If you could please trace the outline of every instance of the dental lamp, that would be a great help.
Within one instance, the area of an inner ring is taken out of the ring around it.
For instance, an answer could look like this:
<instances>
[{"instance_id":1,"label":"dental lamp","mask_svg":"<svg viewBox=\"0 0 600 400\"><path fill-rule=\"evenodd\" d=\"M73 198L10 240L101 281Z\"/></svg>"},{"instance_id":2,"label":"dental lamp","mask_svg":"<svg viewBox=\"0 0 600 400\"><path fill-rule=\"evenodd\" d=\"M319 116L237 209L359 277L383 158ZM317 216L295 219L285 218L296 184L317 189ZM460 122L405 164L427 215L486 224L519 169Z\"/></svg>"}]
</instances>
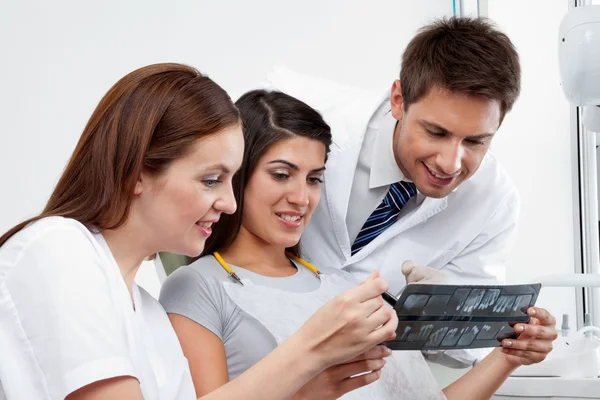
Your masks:
<instances>
[{"instance_id":1,"label":"dental lamp","mask_svg":"<svg viewBox=\"0 0 600 400\"><path fill-rule=\"evenodd\" d=\"M599 271L598 244L598 208L596 148L600 143L600 5L575 6L565 15L559 27L558 46L560 81L566 99L573 105L582 108L582 123L586 130L597 133L592 138L583 131L579 141L580 162L579 166L581 203L582 222L582 237L586 274L544 276L541 282L544 286L565 287L594 288L600 287L600 275L589 272ZM600 310L592 310L596 302L594 296L598 296L598 290L592 290L583 294L592 307L588 310L594 324L600 324Z\"/></svg>"},{"instance_id":2,"label":"dental lamp","mask_svg":"<svg viewBox=\"0 0 600 400\"><path fill-rule=\"evenodd\" d=\"M583 107L583 125L592 132L600 132L600 4L591 6L575 7L563 18L559 28L559 68L562 86L565 96L571 104Z\"/></svg>"}]
</instances>

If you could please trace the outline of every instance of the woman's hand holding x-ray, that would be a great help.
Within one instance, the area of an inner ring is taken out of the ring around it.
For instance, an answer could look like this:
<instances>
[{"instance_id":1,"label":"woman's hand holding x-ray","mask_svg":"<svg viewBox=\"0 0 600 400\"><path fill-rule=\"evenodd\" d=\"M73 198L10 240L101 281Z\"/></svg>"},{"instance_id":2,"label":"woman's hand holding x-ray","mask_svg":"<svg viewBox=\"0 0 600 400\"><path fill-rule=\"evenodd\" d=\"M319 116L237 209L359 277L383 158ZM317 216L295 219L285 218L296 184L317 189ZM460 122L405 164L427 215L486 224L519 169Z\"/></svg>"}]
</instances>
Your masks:
<instances>
[{"instance_id":1,"label":"woman's hand holding x-ray","mask_svg":"<svg viewBox=\"0 0 600 400\"><path fill-rule=\"evenodd\" d=\"M520 334L519 339L503 339L501 352L505 355L507 361L515 366L527 365L531 364L538 363L544 360L553 347L552 342L558 337L555 327L556 321L554 317L545 309L537 307L530 307L526 312L531 318L528 324L520 323L514 325L514 331Z\"/></svg>"}]
</instances>

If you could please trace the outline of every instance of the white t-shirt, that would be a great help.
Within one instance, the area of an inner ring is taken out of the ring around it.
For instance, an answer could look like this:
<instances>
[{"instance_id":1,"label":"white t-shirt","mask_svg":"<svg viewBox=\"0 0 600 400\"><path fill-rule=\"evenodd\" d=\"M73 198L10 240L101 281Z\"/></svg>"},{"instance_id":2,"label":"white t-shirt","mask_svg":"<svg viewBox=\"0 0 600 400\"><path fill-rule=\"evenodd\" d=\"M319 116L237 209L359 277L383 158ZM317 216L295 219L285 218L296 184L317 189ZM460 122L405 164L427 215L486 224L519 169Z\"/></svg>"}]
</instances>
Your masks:
<instances>
[{"instance_id":1,"label":"white t-shirt","mask_svg":"<svg viewBox=\"0 0 600 400\"><path fill-rule=\"evenodd\" d=\"M117 376L131 376L139 380L144 399L196 399L189 367L173 329L161 305L143 289L134 284L133 289L135 311L126 285L115 260L101 234L91 232L76 220L58 217L49 217L31 224L7 241L0 249L0 399L62 399L70 393L93 382Z\"/></svg>"}]
</instances>

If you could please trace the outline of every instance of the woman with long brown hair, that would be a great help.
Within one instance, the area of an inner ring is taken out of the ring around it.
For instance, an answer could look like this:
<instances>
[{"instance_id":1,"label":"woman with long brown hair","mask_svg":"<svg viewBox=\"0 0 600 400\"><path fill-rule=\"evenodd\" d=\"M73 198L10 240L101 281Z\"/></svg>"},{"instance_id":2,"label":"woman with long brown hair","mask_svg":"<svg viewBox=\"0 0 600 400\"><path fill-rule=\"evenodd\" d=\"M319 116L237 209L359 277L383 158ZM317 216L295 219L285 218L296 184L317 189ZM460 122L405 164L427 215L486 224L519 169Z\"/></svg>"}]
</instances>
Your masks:
<instances>
[{"instance_id":1,"label":"woman with long brown hair","mask_svg":"<svg viewBox=\"0 0 600 400\"><path fill-rule=\"evenodd\" d=\"M238 111L224 90L193 68L177 64L158 64L136 70L120 80L105 95L90 118L66 168L41 215L17 225L0 238L0 398L17 399L142 399L195 399L189 368L168 318L156 300L135 284L134 277L143 260L162 250L197 257L220 215L234 213L236 206L230 180L242 161L244 145ZM352 358L395 336L396 315L382 306L380 295L388 285L374 274L368 281L330 301L293 336L241 376L205 397L209 399L280 399L289 397L324 369Z\"/></svg>"}]
</instances>

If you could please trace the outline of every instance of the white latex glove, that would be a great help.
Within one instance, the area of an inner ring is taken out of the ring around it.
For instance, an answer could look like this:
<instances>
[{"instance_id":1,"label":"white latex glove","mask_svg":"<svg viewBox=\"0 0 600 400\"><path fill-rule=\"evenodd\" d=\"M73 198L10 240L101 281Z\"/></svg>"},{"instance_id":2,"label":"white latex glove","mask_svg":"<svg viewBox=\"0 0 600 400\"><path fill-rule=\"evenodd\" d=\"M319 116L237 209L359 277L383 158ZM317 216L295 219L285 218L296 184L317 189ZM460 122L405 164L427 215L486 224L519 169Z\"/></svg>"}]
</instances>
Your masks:
<instances>
[{"instance_id":1,"label":"white latex glove","mask_svg":"<svg viewBox=\"0 0 600 400\"><path fill-rule=\"evenodd\" d=\"M417 283L422 284L444 284L447 280L447 275L441 271L430 267L418 265L411 260L407 260L402 265L402 272L405 276L407 284Z\"/></svg>"}]
</instances>

